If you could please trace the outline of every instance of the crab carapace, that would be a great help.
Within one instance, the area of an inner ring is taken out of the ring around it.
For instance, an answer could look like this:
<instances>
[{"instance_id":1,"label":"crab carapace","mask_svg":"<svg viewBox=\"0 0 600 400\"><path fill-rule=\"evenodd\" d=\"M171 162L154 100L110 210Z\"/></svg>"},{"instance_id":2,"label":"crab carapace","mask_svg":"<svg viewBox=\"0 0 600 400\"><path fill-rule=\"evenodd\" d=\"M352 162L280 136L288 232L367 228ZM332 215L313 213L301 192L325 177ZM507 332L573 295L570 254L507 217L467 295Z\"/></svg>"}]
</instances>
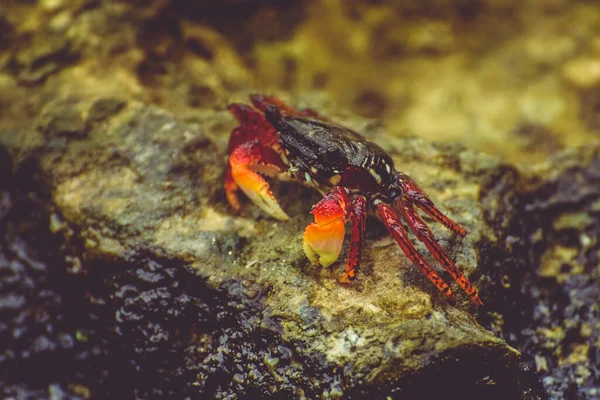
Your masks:
<instances>
[{"instance_id":1,"label":"crab carapace","mask_svg":"<svg viewBox=\"0 0 600 400\"><path fill-rule=\"evenodd\" d=\"M296 111L276 97L260 95L250 95L253 106L235 103L228 107L240 124L231 131L228 146L228 162L224 186L229 203L237 211L241 209L238 194L240 189L259 207L274 218L284 221L289 219L288 215L282 210L263 175L296 180L321 192L325 196L311 209L315 222L307 226L304 233L304 251L311 262L327 267L337 260L343 245L346 223L350 221L352 225L349 254L345 272L338 280L347 284L356 279L359 268L368 212L379 218L405 254L453 304L456 299L449 286L418 252L408 238L402 219L417 238L427 247L434 257L478 306L482 304L476 289L437 242L432 232L417 211L419 209L460 236L465 236L465 230L441 212L419 186L407 175L396 170L392 159L383 149L354 131L334 123L311 109Z\"/></svg>"}]
</instances>

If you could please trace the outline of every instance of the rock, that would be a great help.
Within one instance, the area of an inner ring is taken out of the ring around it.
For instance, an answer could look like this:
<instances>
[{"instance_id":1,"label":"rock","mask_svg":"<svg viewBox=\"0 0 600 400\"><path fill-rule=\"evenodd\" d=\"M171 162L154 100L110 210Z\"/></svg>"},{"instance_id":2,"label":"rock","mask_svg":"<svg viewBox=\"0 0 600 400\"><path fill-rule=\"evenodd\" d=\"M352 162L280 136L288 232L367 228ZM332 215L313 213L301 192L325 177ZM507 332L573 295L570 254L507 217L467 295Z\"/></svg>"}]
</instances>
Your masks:
<instances>
[{"instance_id":1,"label":"rock","mask_svg":"<svg viewBox=\"0 0 600 400\"><path fill-rule=\"evenodd\" d=\"M526 359L531 363L532 356L554 367L548 369L538 366L543 385L552 398L568 398L575 390L584 398L596 398L599 394L597 377L600 372L595 358L600 350L600 304L600 270L599 266L600 246L600 142L591 142L585 148L566 151L540 164L532 171L534 175L529 188L523 196L524 217L521 225L525 230L525 240L530 243L530 271L518 283L526 297L522 304L529 304L531 318L523 319L521 323L511 329L516 336L521 350L528 349Z\"/></svg>"},{"instance_id":2,"label":"rock","mask_svg":"<svg viewBox=\"0 0 600 400\"><path fill-rule=\"evenodd\" d=\"M16 54L9 67L17 72L18 80L20 84L27 85L35 85L41 83L49 76L55 73L78 58L78 54L71 42L63 32L57 32L49 31L44 34L34 36L35 39Z\"/></svg>"},{"instance_id":3,"label":"rock","mask_svg":"<svg viewBox=\"0 0 600 400\"><path fill-rule=\"evenodd\" d=\"M85 137L86 131L83 118L77 110L72 108L66 107L68 108L54 110L51 116L43 116L40 122L39 128L43 133L45 135L51 138L68 137L80 138Z\"/></svg>"},{"instance_id":4,"label":"rock","mask_svg":"<svg viewBox=\"0 0 600 400\"><path fill-rule=\"evenodd\" d=\"M235 216L223 200L222 179L226 149L205 137L228 134L228 129L197 131L163 110L130 101L116 113L108 113L102 124L92 125L83 137L70 138L63 148L40 148L39 169L57 214L67 228L65 240L81 242L79 257L85 274L106 265L119 266L116 274L107 272L111 295L121 305L116 314L118 331L132 340L149 359L133 357L143 371L152 366L161 350L147 345L169 340L171 351L183 351L204 342L203 350L189 359L188 371L198 371L195 382L186 382L186 392L222 397L229 394L244 397L259 392L291 396L301 390L309 398L370 393L384 396L394 390L424 394L436 392L426 377L438 375L445 386L459 390L464 384L474 393L516 396L519 353L474 320L475 310L464 295L458 306L451 306L371 220L363 274L351 289L337 284L341 262L332 270L311 267L301 248L301 232L310 221L309 210L318 197L297 185L278 185L278 196L292 217L289 223L274 222L246 203L243 216ZM492 159L476 155L458 147L434 145L415 139L389 139L381 140L404 171L417 178L435 200L470 232L463 241L431 223L443 246L475 282L480 243L494 240L495 232L485 223L478 197L483 182L502 173L502 165ZM198 294L208 309L193 312L202 319L173 315L173 323L187 335L171 342L176 332L154 319L170 308L158 304L184 301L173 294L184 279L200 292L185 290L185 304L198 306ZM162 326L142 342L133 333L143 320ZM212 120L232 120L224 111L213 113ZM217 312L209 303L222 305L221 318ZM18 145L8 150L23 157ZM201 328L203 317L213 329ZM425 246L417 245L420 252L427 254ZM217 125L206 120L204 127ZM291 360L303 360L300 366Z\"/></svg>"}]
</instances>

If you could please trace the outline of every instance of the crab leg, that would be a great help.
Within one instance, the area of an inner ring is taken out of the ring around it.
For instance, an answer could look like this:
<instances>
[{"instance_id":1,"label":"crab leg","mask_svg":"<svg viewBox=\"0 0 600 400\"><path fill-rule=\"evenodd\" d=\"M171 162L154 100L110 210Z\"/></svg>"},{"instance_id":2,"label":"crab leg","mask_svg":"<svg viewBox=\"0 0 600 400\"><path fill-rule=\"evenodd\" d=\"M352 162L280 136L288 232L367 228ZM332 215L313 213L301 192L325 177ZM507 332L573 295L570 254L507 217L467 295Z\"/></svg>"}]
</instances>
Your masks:
<instances>
[{"instance_id":1,"label":"crab leg","mask_svg":"<svg viewBox=\"0 0 600 400\"><path fill-rule=\"evenodd\" d=\"M405 220L412 231L419 240L424 243L429 250L459 285L470 297L473 302L478 305L483 304L478 295L476 288L470 283L461 270L460 270L437 242L432 232L411 205L401 200L396 203L396 206L401 212Z\"/></svg>"},{"instance_id":2,"label":"crab leg","mask_svg":"<svg viewBox=\"0 0 600 400\"><path fill-rule=\"evenodd\" d=\"M405 254L426 276L437 288L441 292L454 304L456 299L448 285L441 277L418 253L408 238L406 231L402 226L397 215L391 206L379 200L374 200L373 205L375 206L376 214L383 223L392 237L396 240L402 250Z\"/></svg>"},{"instance_id":3,"label":"crab leg","mask_svg":"<svg viewBox=\"0 0 600 400\"><path fill-rule=\"evenodd\" d=\"M247 105L234 103L229 105L228 109L235 118L240 122L239 126L233 129L230 135L228 143L228 155L237 147L243 143L256 139L264 146L270 146L279 147L277 132L271 124L267 121L263 112L258 111Z\"/></svg>"},{"instance_id":4,"label":"crab leg","mask_svg":"<svg viewBox=\"0 0 600 400\"><path fill-rule=\"evenodd\" d=\"M362 246L364 241L364 234L366 227L367 213L366 200L363 195L355 195L352 199L350 214L352 229L350 246L348 260L346 266L345 274L338 279L342 283L350 283L356 278L360 264L362 250Z\"/></svg>"},{"instance_id":5,"label":"crab leg","mask_svg":"<svg viewBox=\"0 0 600 400\"><path fill-rule=\"evenodd\" d=\"M327 267L337 260L341 251L345 233L345 224L349 216L351 201L347 189L340 187L336 187L329 192L312 208L311 212L314 216L315 222L308 225L305 230L303 247L306 255L312 263L321 265Z\"/></svg>"},{"instance_id":6,"label":"crab leg","mask_svg":"<svg viewBox=\"0 0 600 400\"><path fill-rule=\"evenodd\" d=\"M466 233L465 229L442 213L418 185L411 178L404 174L400 174L399 180L407 199L414 203L432 218L445 226L452 231L464 237Z\"/></svg>"},{"instance_id":7,"label":"crab leg","mask_svg":"<svg viewBox=\"0 0 600 400\"><path fill-rule=\"evenodd\" d=\"M232 170L231 166L228 161L226 169L224 184L224 187L227 199L232 208L237 212L239 212L241 208L239 197L237 192L239 191L239 187L235 181L232 175Z\"/></svg>"},{"instance_id":8,"label":"crab leg","mask_svg":"<svg viewBox=\"0 0 600 400\"><path fill-rule=\"evenodd\" d=\"M248 105L239 103L233 103L228 106L228 109L235 118L242 124L254 124L261 123L265 121L264 114L261 112Z\"/></svg>"},{"instance_id":9,"label":"crab leg","mask_svg":"<svg viewBox=\"0 0 600 400\"><path fill-rule=\"evenodd\" d=\"M228 154L231 154L233 150L242 144L250 141L257 140L264 146L278 148L279 144L278 145L277 133L271 125L263 127L260 125L242 124L232 130L228 142Z\"/></svg>"},{"instance_id":10,"label":"crab leg","mask_svg":"<svg viewBox=\"0 0 600 400\"><path fill-rule=\"evenodd\" d=\"M229 157L230 170L226 171L226 177L225 188L228 200L234 209L239 209L239 203L236 192L239 187L254 203L270 215L280 220L285 221L289 219L286 213L282 210L265 180L258 172L268 175L274 175L281 171L283 164L277 153L273 149L264 146L257 140L253 140L245 143L235 148Z\"/></svg>"}]
</instances>

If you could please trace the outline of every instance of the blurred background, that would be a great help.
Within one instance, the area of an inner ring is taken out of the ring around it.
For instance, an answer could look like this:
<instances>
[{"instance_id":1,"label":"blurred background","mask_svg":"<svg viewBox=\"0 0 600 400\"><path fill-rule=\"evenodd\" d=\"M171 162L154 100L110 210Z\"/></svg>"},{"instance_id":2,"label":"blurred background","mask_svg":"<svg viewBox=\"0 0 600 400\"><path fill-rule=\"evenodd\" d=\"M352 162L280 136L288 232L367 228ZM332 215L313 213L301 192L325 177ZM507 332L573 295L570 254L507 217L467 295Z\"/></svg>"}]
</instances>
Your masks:
<instances>
[{"instance_id":1,"label":"blurred background","mask_svg":"<svg viewBox=\"0 0 600 400\"><path fill-rule=\"evenodd\" d=\"M458 142L513 162L533 163L563 148L581 145L599 135L600 81L600 7L597 1L541 0L281 0L224 0L220 1L148 0L129 1L61 0L19 1L5 0L0 4L1 70L16 71L21 84L34 85L65 66L65 60L78 61L69 85L62 84L60 91L76 85L79 92L87 86L101 86L105 92L137 94L144 100L177 110L224 107L237 89L252 87L263 91L300 97L308 93L338 104L359 115L380 120L393 136L417 135L429 140ZM108 73L112 85L105 82Z\"/></svg>"},{"instance_id":2,"label":"blurred background","mask_svg":"<svg viewBox=\"0 0 600 400\"><path fill-rule=\"evenodd\" d=\"M232 41L257 79L257 84L273 90L299 91L322 90L330 98L361 115L381 119L392 135L419 135L429 140L461 142L477 150L490 153L511 161L529 163L537 161L562 148L584 144L591 138L599 136L600 30L600 6L594 1L542 0L445 0L371 1L318 0L301 2L280 2L254 9L256 2L236 2L250 12L246 17L237 19L233 10L231 16L213 24L214 28Z\"/></svg>"}]
</instances>

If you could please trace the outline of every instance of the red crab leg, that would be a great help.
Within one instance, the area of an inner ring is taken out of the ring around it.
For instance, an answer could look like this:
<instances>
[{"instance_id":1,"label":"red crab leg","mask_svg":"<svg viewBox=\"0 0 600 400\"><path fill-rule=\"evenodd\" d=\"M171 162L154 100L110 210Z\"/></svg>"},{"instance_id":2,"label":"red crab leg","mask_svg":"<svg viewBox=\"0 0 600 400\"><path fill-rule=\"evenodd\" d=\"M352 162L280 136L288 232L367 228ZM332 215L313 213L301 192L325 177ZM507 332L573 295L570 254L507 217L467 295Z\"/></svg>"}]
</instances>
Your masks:
<instances>
[{"instance_id":1,"label":"red crab leg","mask_svg":"<svg viewBox=\"0 0 600 400\"><path fill-rule=\"evenodd\" d=\"M226 197L228 201L231 206L236 212L240 211L241 207L238 194L239 188L232 175L232 170L231 166L228 161L226 169L224 188L226 193Z\"/></svg>"},{"instance_id":2,"label":"red crab leg","mask_svg":"<svg viewBox=\"0 0 600 400\"><path fill-rule=\"evenodd\" d=\"M236 193L238 187L258 206L270 215L280 220L285 221L289 219L286 213L282 210L270 189L268 184L262 176L258 172L268 175L274 175L279 172L284 167L278 155L273 149L261 145L258 140L253 140L245 143L237 147L229 156L230 176L237 187L233 187L232 181L228 181L229 171L226 174L226 179L225 186L227 197L233 208L239 209L239 204Z\"/></svg>"},{"instance_id":3,"label":"red crab leg","mask_svg":"<svg viewBox=\"0 0 600 400\"><path fill-rule=\"evenodd\" d=\"M337 260L341 251L345 233L345 224L348 218L351 201L348 193L346 189L341 187L336 187L329 192L312 208L311 212L314 216L315 222L308 225L305 230L303 247L306 255L312 263L321 265L327 267Z\"/></svg>"},{"instance_id":4,"label":"red crab leg","mask_svg":"<svg viewBox=\"0 0 600 400\"><path fill-rule=\"evenodd\" d=\"M465 229L442 213L434 204L425 193L411 178L404 174L400 174L399 181L404 191L404 195L432 218L445 226L452 231L464 237L466 233Z\"/></svg>"},{"instance_id":5,"label":"red crab leg","mask_svg":"<svg viewBox=\"0 0 600 400\"><path fill-rule=\"evenodd\" d=\"M426 276L437 288L441 292L454 304L456 299L448 285L441 277L418 253L408 238L406 231L402 226L397 215L391 206L379 200L375 200L373 203L375 207L377 215L387 229L389 233L397 242L404 253Z\"/></svg>"},{"instance_id":6,"label":"red crab leg","mask_svg":"<svg viewBox=\"0 0 600 400\"><path fill-rule=\"evenodd\" d=\"M362 195L357 195L352 198L352 201L350 215L352 226L352 230L350 246L348 260L346 266L345 274L338 279L342 283L349 283L356 279L357 274L360 264L362 250L362 246L364 241L364 234L366 226L367 215L366 198Z\"/></svg>"},{"instance_id":7,"label":"red crab leg","mask_svg":"<svg viewBox=\"0 0 600 400\"><path fill-rule=\"evenodd\" d=\"M427 225L417 213L410 204L399 200L395 205L401 212L405 220L412 231L419 240L424 243L429 250L459 285L470 297L473 302L478 305L483 304L479 297L476 289L468 280L463 273L450 258L436 240L434 235Z\"/></svg>"},{"instance_id":8,"label":"red crab leg","mask_svg":"<svg viewBox=\"0 0 600 400\"><path fill-rule=\"evenodd\" d=\"M228 106L228 109L235 118L241 123L256 124L265 121L264 114L248 105L239 103L233 103Z\"/></svg>"},{"instance_id":9,"label":"red crab leg","mask_svg":"<svg viewBox=\"0 0 600 400\"><path fill-rule=\"evenodd\" d=\"M243 123L232 130L228 142L228 154L230 154L235 148L244 143L254 140L258 140L263 146L270 147L274 146L278 149L278 140L277 133L273 127L264 119L264 124L253 124Z\"/></svg>"}]
</instances>

